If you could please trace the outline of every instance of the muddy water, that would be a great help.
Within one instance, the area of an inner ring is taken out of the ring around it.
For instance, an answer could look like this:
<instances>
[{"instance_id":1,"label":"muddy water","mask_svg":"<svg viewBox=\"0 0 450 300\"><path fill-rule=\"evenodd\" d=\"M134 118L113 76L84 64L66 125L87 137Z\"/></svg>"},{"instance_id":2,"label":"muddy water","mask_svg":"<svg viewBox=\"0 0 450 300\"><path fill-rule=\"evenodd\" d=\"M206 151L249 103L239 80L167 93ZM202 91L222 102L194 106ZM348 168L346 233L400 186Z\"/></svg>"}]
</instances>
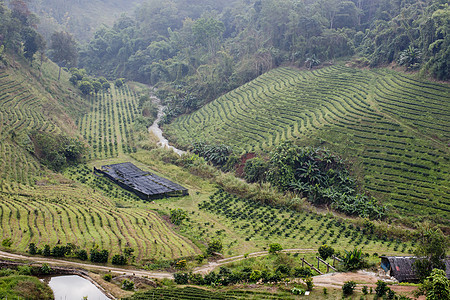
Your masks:
<instances>
[{"instance_id":1,"label":"muddy water","mask_svg":"<svg viewBox=\"0 0 450 300\"><path fill-rule=\"evenodd\" d=\"M158 124L161 119L163 112L164 107L161 104L159 99L155 97L152 97L153 101L158 104L158 113L157 118L154 122L149 128L149 132L151 132L158 138L159 142L158 141L158 146L166 148L171 149L176 153L181 156L182 154L186 153L185 151L178 149L170 145L169 144L168 140L164 137L162 131L159 126Z\"/></svg>"}]
</instances>

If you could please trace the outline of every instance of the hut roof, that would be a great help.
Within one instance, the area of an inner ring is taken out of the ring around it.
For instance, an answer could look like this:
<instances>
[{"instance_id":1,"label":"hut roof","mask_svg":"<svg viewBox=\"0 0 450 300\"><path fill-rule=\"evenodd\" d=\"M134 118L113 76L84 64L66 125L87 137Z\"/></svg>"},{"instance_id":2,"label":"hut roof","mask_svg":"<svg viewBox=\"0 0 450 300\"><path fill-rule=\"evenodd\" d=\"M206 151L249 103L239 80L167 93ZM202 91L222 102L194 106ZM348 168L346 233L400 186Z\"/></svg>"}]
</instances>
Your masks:
<instances>
[{"instance_id":1,"label":"hut roof","mask_svg":"<svg viewBox=\"0 0 450 300\"><path fill-rule=\"evenodd\" d=\"M148 196L166 195L172 192L179 191L186 193L187 189L169 180L148 172L143 171L133 164L128 162L124 163L103 166L101 171L116 181L125 185L141 194Z\"/></svg>"},{"instance_id":2,"label":"hut roof","mask_svg":"<svg viewBox=\"0 0 450 300\"><path fill-rule=\"evenodd\" d=\"M415 272L413 264L419 258L410 256L381 256L382 261L382 265L390 269L391 275L395 278L400 282L410 281L417 281L418 278ZM450 279L450 258L445 259L446 269L446 277Z\"/></svg>"}]
</instances>

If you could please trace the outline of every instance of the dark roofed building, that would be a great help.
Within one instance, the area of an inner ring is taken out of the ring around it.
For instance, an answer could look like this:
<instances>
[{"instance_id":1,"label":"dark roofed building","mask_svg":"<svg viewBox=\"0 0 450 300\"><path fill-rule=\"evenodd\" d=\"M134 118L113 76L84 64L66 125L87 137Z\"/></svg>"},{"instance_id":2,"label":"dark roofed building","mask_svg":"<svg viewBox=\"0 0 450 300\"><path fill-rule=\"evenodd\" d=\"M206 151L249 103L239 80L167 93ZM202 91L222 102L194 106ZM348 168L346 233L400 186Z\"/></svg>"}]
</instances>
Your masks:
<instances>
[{"instance_id":1,"label":"dark roofed building","mask_svg":"<svg viewBox=\"0 0 450 300\"><path fill-rule=\"evenodd\" d=\"M142 170L130 162L124 163L102 166L101 170L94 168L94 172L102 174L123 188L129 190L137 195L142 199L147 200L167 197L188 195L188 190L185 188L169 180L148 172Z\"/></svg>"},{"instance_id":2,"label":"dark roofed building","mask_svg":"<svg viewBox=\"0 0 450 300\"><path fill-rule=\"evenodd\" d=\"M415 282L419 280L415 272L414 267L414 262L418 257L414 257L408 256L410 257L394 256L381 256L381 266L386 273L391 276L395 278L400 282ZM446 277L450 279L450 259L445 259L446 269Z\"/></svg>"}]
</instances>

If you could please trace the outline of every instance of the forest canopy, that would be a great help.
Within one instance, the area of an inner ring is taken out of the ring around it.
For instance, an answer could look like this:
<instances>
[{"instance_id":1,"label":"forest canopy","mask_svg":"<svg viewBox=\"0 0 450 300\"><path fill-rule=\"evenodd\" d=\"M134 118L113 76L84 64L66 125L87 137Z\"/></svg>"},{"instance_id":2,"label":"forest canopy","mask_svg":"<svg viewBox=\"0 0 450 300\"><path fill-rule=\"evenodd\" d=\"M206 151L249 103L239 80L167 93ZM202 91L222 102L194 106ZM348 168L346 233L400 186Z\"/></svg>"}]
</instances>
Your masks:
<instances>
[{"instance_id":1,"label":"forest canopy","mask_svg":"<svg viewBox=\"0 0 450 300\"><path fill-rule=\"evenodd\" d=\"M357 57L358 65L375 67L395 63L402 65L408 70L420 70L424 73L441 80L449 80L450 43L448 33L450 29L450 10L447 1L441 0L355 0L351 1L333 0L314 0L306 1L284 0L189 1L185 0L150 0L142 4L132 16L122 15L112 27L103 26L95 33L94 38L80 51L80 64L90 72L111 78L122 77L154 85L168 83L164 94L167 107L167 123L175 116L196 109L203 104L253 79L272 68L287 64L302 67L310 67L342 58Z\"/></svg>"}]
</instances>

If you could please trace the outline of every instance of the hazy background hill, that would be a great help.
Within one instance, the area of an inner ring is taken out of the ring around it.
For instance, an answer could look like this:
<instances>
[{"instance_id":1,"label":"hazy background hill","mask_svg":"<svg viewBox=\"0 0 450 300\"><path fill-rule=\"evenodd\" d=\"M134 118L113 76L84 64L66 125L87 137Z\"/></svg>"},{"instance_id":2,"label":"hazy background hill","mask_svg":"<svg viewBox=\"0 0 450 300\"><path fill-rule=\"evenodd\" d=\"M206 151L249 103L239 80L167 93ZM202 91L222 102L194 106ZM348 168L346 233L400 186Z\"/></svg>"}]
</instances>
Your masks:
<instances>
[{"instance_id":1,"label":"hazy background hill","mask_svg":"<svg viewBox=\"0 0 450 300\"><path fill-rule=\"evenodd\" d=\"M39 29L45 36L48 39L54 30L64 30L71 33L81 42L89 40L93 35L100 25L105 24L111 26L118 17L125 13L132 13L136 9L137 5L144 2L144 0L115 0L113 1L101 0L34 0L30 2L30 9L39 16L40 20L39 25Z\"/></svg>"}]
</instances>

